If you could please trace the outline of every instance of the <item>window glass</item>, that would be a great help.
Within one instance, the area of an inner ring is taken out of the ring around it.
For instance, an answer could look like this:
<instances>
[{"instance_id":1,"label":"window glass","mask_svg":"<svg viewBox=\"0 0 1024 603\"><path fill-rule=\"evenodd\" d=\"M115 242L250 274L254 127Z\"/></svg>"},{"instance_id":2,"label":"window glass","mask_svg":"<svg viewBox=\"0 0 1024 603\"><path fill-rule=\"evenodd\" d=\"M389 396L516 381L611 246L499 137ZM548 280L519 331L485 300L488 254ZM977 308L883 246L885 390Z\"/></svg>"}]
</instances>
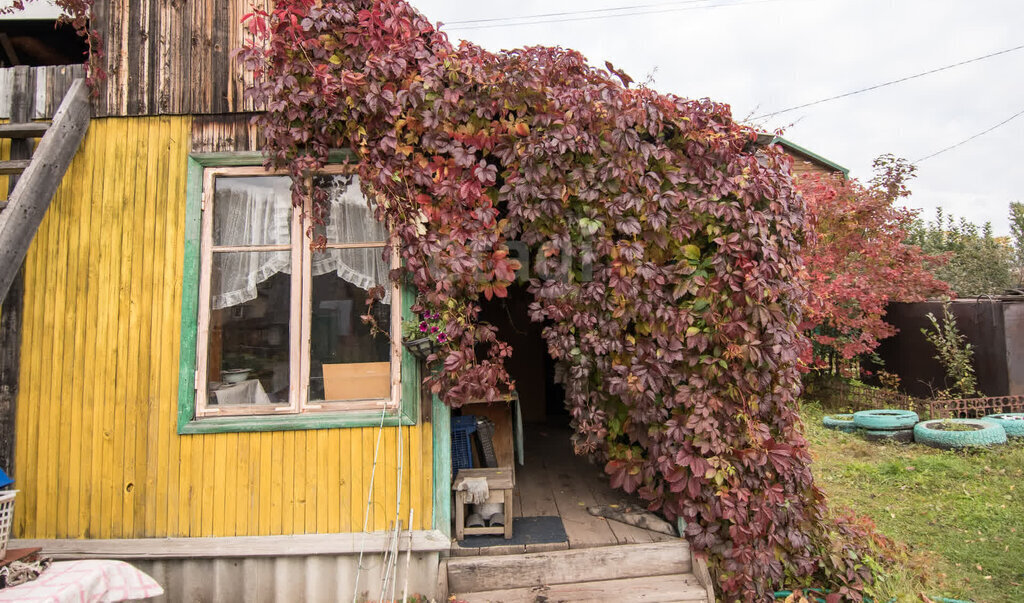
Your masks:
<instances>
[{"instance_id":1,"label":"window glass","mask_svg":"<svg viewBox=\"0 0 1024 603\"><path fill-rule=\"evenodd\" d=\"M290 178L281 176L239 177L221 177L215 179L213 230L213 245L220 246L287 245L290 241L290 226L292 214Z\"/></svg>"},{"instance_id":2,"label":"window glass","mask_svg":"<svg viewBox=\"0 0 1024 603\"><path fill-rule=\"evenodd\" d=\"M291 280L288 270L289 251L279 252L235 252L214 254L211 275L211 308L207 350L207 401L210 408L245 405L279 405L288 403L289 383L291 366L289 349Z\"/></svg>"},{"instance_id":3,"label":"window glass","mask_svg":"<svg viewBox=\"0 0 1024 603\"><path fill-rule=\"evenodd\" d=\"M361 190L358 178L350 175L332 175L314 177L314 186L324 189L327 193L327 203L322 217L325 224L316 226L315 234L325 236L328 244L342 244L380 242L386 241L388 236L385 224L376 220L374 210L369 205Z\"/></svg>"},{"instance_id":4,"label":"window glass","mask_svg":"<svg viewBox=\"0 0 1024 603\"><path fill-rule=\"evenodd\" d=\"M393 259L385 226L377 221L353 175L323 175L309 181L328 192L322 223L313 234L326 236L327 246L311 248L308 231L299 235L303 209L291 206L290 179L285 176L248 176L252 168L217 168L212 196L207 197L203 225L202 291L208 291L198 322L206 328L198 333L197 416L297 413L324 408L323 403L338 402L331 409L361 409L399 403L391 384L402 349L393 342L395 289L389 278ZM371 289L384 292L368 311L367 301ZM361 319L369 310L374 315L377 331Z\"/></svg>"},{"instance_id":5,"label":"window glass","mask_svg":"<svg viewBox=\"0 0 1024 603\"><path fill-rule=\"evenodd\" d=\"M367 312L367 290L340 277L335 272L312 277L309 398L311 402L324 401L382 400L390 398L391 344L388 334L391 327L391 311L390 296L374 304L371 311L378 327L384 333L372 334L371 327L360 318ZM326 250L330 252L351 250Z\"/></svg>"}]
</instances>

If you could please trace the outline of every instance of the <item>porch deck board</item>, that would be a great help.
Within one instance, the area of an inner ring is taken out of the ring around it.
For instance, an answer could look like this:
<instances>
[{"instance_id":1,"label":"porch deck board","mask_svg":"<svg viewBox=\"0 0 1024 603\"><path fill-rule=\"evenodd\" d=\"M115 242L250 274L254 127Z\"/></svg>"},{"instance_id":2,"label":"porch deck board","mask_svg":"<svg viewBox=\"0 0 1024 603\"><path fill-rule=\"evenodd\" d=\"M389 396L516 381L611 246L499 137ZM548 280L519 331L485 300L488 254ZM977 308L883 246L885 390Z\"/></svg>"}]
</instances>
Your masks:
<instances>
[{"instance_id":1,"label":"porch deck board","mask_svg":"<svg viewBox=\"0 0 1024 603\"><path fill-rule=\"evenodd\" d=\"M523 516L557 515L561 517L568 537L570 549L626 544L659 542L673 539L673 537L591 515L587 510L588 506L611 504L639 504L635 498L611 488L601 468L574 454L568 429L541 425L529 425L524 428L526 461L525 465L517 468L517 489Z\"/></svg>"}]
</instances>

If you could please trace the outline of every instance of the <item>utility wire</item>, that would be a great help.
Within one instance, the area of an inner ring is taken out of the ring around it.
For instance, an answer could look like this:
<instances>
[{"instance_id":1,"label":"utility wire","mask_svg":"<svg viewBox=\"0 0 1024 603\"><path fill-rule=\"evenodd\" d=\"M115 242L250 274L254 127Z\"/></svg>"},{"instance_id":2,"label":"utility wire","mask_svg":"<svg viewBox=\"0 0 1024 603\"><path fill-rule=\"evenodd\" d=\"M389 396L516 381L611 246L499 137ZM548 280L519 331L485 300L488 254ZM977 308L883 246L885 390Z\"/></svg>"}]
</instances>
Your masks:
<instances>
[{"instance_id":1,"label":"utility wire","mask_svg":"<svg viewBox=\"0 0 1024 603\"><path fill-rule=\"evenodd\" d=\"M925 76L986 59L1024 49L1024 44L1014 47L959 62L894 80L830 97L768 113L752 117L752 120L760 119L782 114L804 108L874 90Z\"/></svg>"},{"instance_id":2,"label":"utility wire","mask_svg":"<svg viewBox=\"0 0 1024 603\"><path fill-rule=\"evenodd\" d=\"M678 0L671 2L665 2L646 4L629 5L599 9L591 9L527 15L450 21L443 23L447 26L452 25L472 24L542 18L589 14L660 7L668 5L703 3L709 2L713 0Z\"/></svg>"},{"instance_id":3,"label":"utility wire","mask_svg":"<svg viewBox=\"0 0 1024 603\"><path fill-rule=\"evenodd\" d=\"M460 31L531 25L584 21L643 15L650 15L695 10L720 8L777 2L787 0L749 0L745 1L723 4L699 6L686 6L653 10L586 16L570 17L558 19L541 19L532 21L487 23L483 24L449 28ZM442 23L442 29L449 29L446 24Z\"/></svg>"},{"instance_id":4,"label":"utility wire","mask_svg":"<svg viewBox=\"0 0 1024 603\"><path fill-rule=\"evenodd\" d=\"M956 143L912 162L914 164L918 164L923 161L941 154L958 147L998 128L1008 123L1014 119L1024 114L1024 109L1023 109L1003 121L985 130Z\"/></svg>"}]
</instances>

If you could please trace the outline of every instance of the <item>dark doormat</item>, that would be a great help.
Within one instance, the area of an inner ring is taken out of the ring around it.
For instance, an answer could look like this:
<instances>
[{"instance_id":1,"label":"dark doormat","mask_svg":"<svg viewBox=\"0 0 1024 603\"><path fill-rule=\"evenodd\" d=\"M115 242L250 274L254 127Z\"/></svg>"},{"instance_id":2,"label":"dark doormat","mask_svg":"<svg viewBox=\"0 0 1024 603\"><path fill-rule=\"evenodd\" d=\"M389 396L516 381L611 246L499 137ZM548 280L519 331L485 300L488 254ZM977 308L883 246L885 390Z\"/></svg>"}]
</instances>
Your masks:
<instances>
[{"instance_id":1,"label":"dark doormat","mask_svg":"<svg viewBox=\"0 0 1024 603\"><path fill-rule=\"evenodd\" d=\"M468 548L507 545L525 545L567 542L567 536L561 518L557 516L542 516L536 517L514 518L513 529L513 536L510 540L498 535L482 535L468 536L463 540L459 541L459 546Z\"/></svg>"}]
</instances>

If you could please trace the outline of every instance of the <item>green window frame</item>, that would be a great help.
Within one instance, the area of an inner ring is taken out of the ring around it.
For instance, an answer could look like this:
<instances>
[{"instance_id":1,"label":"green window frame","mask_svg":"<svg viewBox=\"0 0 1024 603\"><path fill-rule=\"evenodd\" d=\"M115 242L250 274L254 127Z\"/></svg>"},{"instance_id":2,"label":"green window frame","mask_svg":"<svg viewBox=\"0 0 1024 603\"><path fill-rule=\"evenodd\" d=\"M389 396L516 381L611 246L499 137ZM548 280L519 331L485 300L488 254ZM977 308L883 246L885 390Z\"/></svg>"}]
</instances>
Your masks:
<instances>
[{"instance_id":1,"label":"green window frame","mask_svg":"<svg viewBox=\"0 0 1024 603\"><path fill-rule=\"evenodd\" d=\"M418 421L420 402L420 363L403 346L400 359L401 397L398 405L388 410L348 410L280 415L256 415L196 418L196 383L200 266L200 246L204 169L216 167L257 166L264 164L264 154L257 152L235 152L231 153L195 153L188 156L182 296L178 404L178 434L272 431L377 426L415 425ZM412 319L411 303L416 294L406 285L401 294L401 314L403 322ZM342 162L349 156L343 152L337 152L330 157L332 161Z\"/></svg>"}]
</instances>

